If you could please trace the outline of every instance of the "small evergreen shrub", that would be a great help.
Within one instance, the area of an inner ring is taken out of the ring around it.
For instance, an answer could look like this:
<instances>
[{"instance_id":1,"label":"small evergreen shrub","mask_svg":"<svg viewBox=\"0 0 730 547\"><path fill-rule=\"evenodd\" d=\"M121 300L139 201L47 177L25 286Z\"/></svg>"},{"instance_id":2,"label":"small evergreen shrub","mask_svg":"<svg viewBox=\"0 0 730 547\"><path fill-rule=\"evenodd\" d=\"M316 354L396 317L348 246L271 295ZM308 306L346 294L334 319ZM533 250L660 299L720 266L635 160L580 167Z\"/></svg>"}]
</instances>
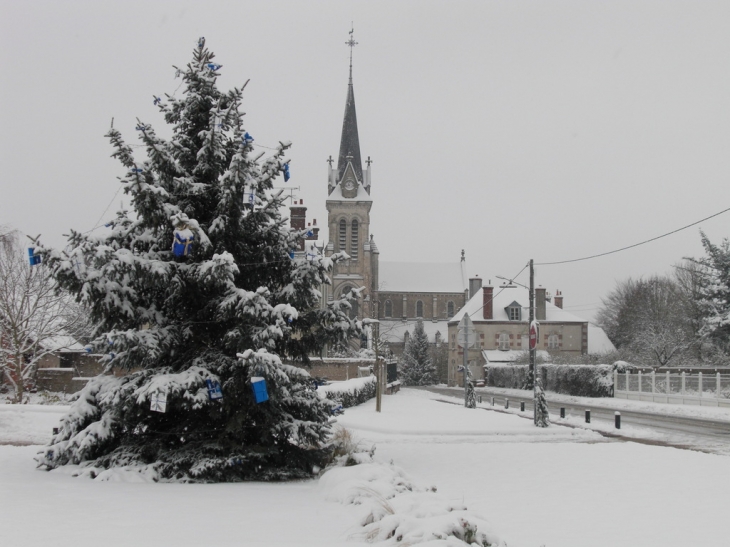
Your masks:
<instances>
[{"instance_id":1,"label":"small evergreen shrub","mask_svg":"<svg viewBox=\"0 0 730 547\"><path fill-rule=\"evenodd\" d=\"M359 405L376 396L376 376L371 376L363 378L357 378L320 387L319 390L324 398L340 403L343 408L347 408Z\"/></svg>"}]
</instances>

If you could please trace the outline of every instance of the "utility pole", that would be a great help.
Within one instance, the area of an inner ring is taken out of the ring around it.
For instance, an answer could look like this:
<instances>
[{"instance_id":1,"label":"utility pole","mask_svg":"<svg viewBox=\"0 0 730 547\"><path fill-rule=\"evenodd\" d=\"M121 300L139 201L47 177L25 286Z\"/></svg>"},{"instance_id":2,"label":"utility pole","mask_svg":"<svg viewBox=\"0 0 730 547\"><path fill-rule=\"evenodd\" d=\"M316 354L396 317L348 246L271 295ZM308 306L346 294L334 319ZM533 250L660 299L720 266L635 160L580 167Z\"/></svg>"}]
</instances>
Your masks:
<instances>
[{"instance_id":1,"label":"utility pole","mask_svg":"<svg viewBox=\"0 0 730 547\"><path fill-rule=\"evenodd\" d=\"M535 319L535 298L534 275L534 264L532 258L529 262L530 274L529 299L529 352L530 370L532 375L533 389L533 419L535 424L537 424L537 392L536 388L537 384L536 356L537 334L537 330L534 323Z\"/></svg>"}]
</instances>

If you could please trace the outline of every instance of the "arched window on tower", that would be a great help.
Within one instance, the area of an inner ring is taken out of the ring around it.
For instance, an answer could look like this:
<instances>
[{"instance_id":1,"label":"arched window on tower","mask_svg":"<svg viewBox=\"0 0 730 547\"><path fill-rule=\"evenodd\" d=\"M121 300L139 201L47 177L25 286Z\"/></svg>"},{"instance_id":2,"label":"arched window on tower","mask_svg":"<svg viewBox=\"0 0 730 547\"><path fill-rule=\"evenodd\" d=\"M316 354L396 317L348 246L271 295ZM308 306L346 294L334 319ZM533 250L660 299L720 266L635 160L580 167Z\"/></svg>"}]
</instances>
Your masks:
<instances>
[{"instance_id":1,"label":"arched window on tower","mask_svg":"<svg viewBox=\"0 0 730 547\"><path fill-rule=\"evenodd\" d=\"M338 246L338 251L342 252L346 252L346 244L347 240L346 236L347 224L344 218L339 223Z\"/></svg>"},{"instance_id":2,"label":"arched window on tower","mask_svg":"<svg viewBox=\"0 0 730 547\"><path fill-rule=\"evenodd\" d=\"M392 317L392 303L390 300L386 300L385 303L385 314L384 312L385 317Z\"/></svg>"},{"instance_id":3,"label":"arched window on tower","mask_svg":"<svg viewBox=\"0 0 730 547\"><path fill-rule=\"evenodd\" d=\"M410 334L407 330L404 334L404 348L408 343L410 338Z\"/></svg>"},{"instance_id":4,"label":"arched window on tower","mask_svg":"<svg viewBox=\"0 0 730 547\"><path fill-rule=\"evenodd\" d=\"M354 219L351 226L351 238L350 253L351 259L356 261L358 259L359 237L359 227L358 220Z\"/></svg>"},{"instance_id":5,"label":"arched window on tower","mask_svg":"<svg viewBox=\"0 0 730 547\"><path fill-rule=\"evenodd\" d=\"M416 304L416 317L421 318L423 317L423 302L419 300Z\"/></svg>"},{"instance_id":6,"label":"arched window on tower","mask_svg":"<svg viewBox=\"0 0 730 547\"><path fill-rule=\"evenodd\" d=\"M453 317L454 313L454 303L453 301L449 301L447 305L447 314L449 318Z\"/></svg>"}]
</instances>

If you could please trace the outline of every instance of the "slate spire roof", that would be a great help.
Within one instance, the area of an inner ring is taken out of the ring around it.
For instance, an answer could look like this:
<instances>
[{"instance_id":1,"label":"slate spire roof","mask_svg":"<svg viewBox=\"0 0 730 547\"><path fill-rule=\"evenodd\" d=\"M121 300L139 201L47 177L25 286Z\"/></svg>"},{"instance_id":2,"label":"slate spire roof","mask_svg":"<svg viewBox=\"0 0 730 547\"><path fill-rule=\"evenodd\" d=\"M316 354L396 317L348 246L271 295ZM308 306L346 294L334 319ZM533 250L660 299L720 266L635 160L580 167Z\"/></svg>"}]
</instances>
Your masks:
<instances>
[{"instance_id":1,"label":"slate spire roof","mask_svg":"<svg viewBox=\"0 0 730 547\"><path fill-rule=\"evenodd\" d=\"M352 78L352 66L350 63L350 72L347 97L344 116L340 148L337 166L337 182L342 181L348 162L352 163L358 182L362 184L363 180L363 175L356 114L354 92Z\"/></svg>"}]
</instances>

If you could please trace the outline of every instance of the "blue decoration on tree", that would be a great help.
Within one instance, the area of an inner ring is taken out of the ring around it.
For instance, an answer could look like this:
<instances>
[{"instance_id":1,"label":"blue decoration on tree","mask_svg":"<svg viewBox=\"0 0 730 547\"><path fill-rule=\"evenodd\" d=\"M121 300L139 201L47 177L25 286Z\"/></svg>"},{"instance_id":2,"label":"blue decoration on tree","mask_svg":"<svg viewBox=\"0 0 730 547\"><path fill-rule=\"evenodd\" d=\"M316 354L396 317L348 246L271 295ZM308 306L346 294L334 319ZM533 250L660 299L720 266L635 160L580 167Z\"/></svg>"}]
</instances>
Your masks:
<instances>
[{"instance_id":1,"label":"blue decoration on tree","mask_svg":"<svg viewBox=\"0 0 730 547\"><path fill-rule=\"evenodd\" d=\"M213 63L208 63L206 66L212 71L216 71L223 67L221 65Z\"/></svg>"},{"instance_id":2,"label":"blue decoration on tree","mask_svg":"<svg viewBox=\"0 0 730 547\"><path fill-rule=\"evenodd\" d=\"M265 378L261 377L251 377L251 384L255 400L257 404L263 403L269 399L268 395L266 382Z\"/></svg>"},{"instance_id":3,"label":"blue decoration on tree","mask_svg":"<svg viewBox=\"0 0 730 547\"><path fill-rule=\"evenodd\" d=\"M289 256L292 260L293 259L295 258L295 254L294 250L289 250Z\"/></svg>"},{"instance_id":4,"label":"blue decoration on tree","mask_svg":"<svg viewBox=\"0 0 730 547\"><path fill-rule=\"evenodd\" d=\"M205 379L207 387L210 400L219 400L223 398L221 386L218 380Z\"/></svg>"},{"instance_id":5,"label":"blue decoration on tree","mask_svg":"<svg viewBox=\"0 0 730 547\"><path fill-rule=\"evenodd\" d=\"M186 229L176 229L174 233L173 250L174 257L186 257L191 254L194 240L194 235L190 229L184 228Z\"/></svg>"},{"instance_id":6,"label":"blue decoration on tree","mask_svg":"<svg viewBox=\"0 0 730 547\"><path fill-rule=\"evenodd\" d=\"M131 171L135 173L143 173L143 169L134 167L136 168L132 168L132 170Z\"/></svg>"},{"instance_id":7,"label":"blue decoration on tree","mask_svg":"<svg viewBox=\"0 0 730 547\"><path fill-rule=\"evenodd\" d=\"M145 131L147 127L142 124L138 124L135 129L138 131Z\"/></svg>"},{"instance_id":8,"label":"blue decoration on tree","mask_svg":"<svg viewBox=\"0 0 730 547\"><path fill-rule=\"evenodd\" d=\"M284 178L285 182L288 182L290 178L289 164L288 163L284 165Z\"/></svg>"},{"instance_id":9,"label":"blue decoration on tree","mask_svg":"<svg viewBox=\"0 0 730 547\"><path fill-rule=\"evenodd\" d=\"M243 137L244 144L249 144L253 142L254 142L254 138L247 132L246 132Z\"/></svg>"},{"instance_id":10,"label":"blue decoration on tree","mask_svg":"<svg viewBox=\"0 0 730 547\"><path fill-rule=\"evenodd\" d=\"M153 96L154 98L153 104L155 105L159 105L161 102L161 98L156 96Z\"/></svg>"},{"instance_id":11,"label":"blue decoration on tree","mask_svg":"<svg viewBox=\"0 0 730 547\"><path fill-rule=\"evenodd\" d=\"M34 266L40 264L41 264L41 256L35 253L35 249L33 247L29 247L28 250L29 260L30 266Z\"/></svg>"},{"instance_id":12,"label":"blue decoration on tree","mask_svg":"<svg viewBox=\"0 0 730 547\"><path fill-rule=\"evenodd\" d=\"M314 236L314 234L312 230L310 230L306 232L306 237L310 238Z\"/></svg>"},{"instance_id":13,"label":"blue decoration on tree","mask_svg":"<svg viewBox=\"0 0 730 547\"><path fill-rule=\"evenodd\" d=\"M202 49L203 48L205 43L205 39L204 37L200 37L198 43L198 47Z\"/></svg>"},{"instance_id":14,"label":"blue decoration on tree","mask_svg":"<svg viewBox=\"0 0 730 547\"><path fill-rule=\"evenodd\" d=\"M339 404L331 409L331 413L334 415L338 415L343 413L344 412L342 404Z\"/></svg>"}]
</instances>

